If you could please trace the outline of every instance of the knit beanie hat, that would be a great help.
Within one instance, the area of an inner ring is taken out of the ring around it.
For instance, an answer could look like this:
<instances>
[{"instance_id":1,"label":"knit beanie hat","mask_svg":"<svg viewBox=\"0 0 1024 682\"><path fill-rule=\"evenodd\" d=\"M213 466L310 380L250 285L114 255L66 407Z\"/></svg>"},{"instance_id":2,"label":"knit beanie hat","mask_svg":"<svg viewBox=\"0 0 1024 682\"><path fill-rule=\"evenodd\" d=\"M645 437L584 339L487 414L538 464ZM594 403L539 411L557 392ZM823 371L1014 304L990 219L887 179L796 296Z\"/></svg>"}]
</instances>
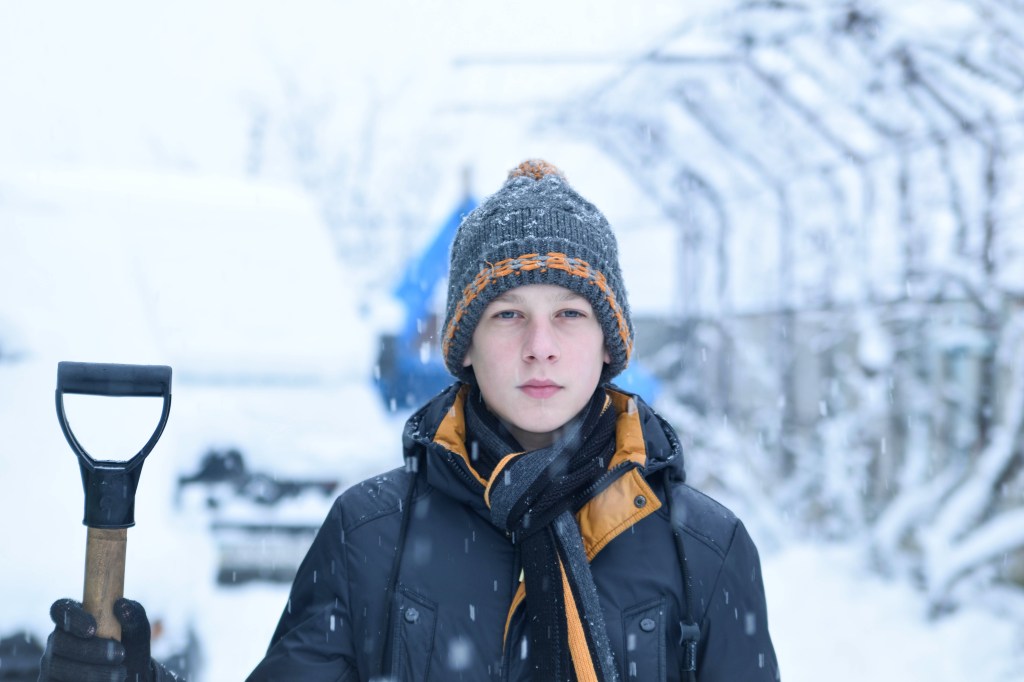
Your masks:
<instances>
[{"instance_id":1,"label":"knit beanie hat","mask_svg":"<svg viewBox=\"0 0 1024 682\"><path fill-rule=\"evenodd\" d=\"M496 297L514 287L530 284L554 284L577 292L590 303L602 327L606 349L612 361L603 368L602 382L608 382L626 368L632 351L634 333L627 298L619 266L617 242L607 220L596 207L578 194L556 167L542 160L527 160L511 171L503 187L468 214L459 226L452 247L442 350L448 370L459 379L471 381L472 373L462 365L476 327L486 306Z\"/></svg>"}]
</instances>

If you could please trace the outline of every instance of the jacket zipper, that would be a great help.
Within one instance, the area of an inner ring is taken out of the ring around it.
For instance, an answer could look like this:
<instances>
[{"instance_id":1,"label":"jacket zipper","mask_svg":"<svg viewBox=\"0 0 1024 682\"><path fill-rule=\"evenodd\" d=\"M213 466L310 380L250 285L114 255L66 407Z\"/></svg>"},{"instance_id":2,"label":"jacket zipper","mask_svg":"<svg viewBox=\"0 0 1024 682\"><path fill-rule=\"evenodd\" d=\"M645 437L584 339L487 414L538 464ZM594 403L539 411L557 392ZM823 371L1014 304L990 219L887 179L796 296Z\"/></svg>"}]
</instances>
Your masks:
<instances>
[{"instance_id":1,"label":"jacket zipper","mask_svg":"<svg viewBox=\"0 0 1024 682\"><path fill-rule=\"evenodd\" d=\"M465 469L465 462L459 457L445 450L445 456L453 460L456 470L461 478L472 485L483 490L483 487L480 483L469 471Z\"/></svg>"}]
</instances>

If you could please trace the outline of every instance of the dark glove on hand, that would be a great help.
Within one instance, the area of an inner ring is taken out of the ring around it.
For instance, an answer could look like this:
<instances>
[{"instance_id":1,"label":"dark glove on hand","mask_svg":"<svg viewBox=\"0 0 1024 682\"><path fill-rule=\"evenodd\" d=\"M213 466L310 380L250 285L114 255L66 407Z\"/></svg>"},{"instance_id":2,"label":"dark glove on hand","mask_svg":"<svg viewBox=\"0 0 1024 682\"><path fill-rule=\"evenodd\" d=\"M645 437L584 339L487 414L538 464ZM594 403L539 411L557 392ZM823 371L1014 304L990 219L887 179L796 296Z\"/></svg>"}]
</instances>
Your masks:
<instances>
[{"instance_id":1,"label":"dark glove on hand","mask_svg":"<svg viewBox=\"0 0 1024 682\"><path fill-rule=\"evenodd\" d=\"M50 615L56 627L49 637L41 662L39 682L153 682L154 674L150 658L150 625L144 609L138 602L122 598L116 601L113 608L114 614L122 627L122 641L96 637L96 621L78 602L68 599L57 600L51 607Z\"/></svg>"}]
</instances>

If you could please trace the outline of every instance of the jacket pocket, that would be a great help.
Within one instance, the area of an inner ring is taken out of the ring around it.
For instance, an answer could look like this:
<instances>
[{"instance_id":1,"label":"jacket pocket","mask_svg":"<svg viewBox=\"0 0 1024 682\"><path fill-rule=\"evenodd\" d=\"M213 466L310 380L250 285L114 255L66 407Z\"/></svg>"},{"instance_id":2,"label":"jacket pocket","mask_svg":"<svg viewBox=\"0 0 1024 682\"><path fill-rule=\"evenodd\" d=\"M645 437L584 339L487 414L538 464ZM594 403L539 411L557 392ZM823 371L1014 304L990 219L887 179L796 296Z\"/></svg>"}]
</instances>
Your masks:
<instances>
[{"instance_id":1,"label":"jacket pocket","mask_svg":"<svg viewBox=\"0 0 1024 682\"><path fill-rule=\"evenodd\" d=\"M395 627L393 631L392 677L403 682L427 682L430 678L430 665L433 652L437 604L403 587L399 587L396 596L396 612L394 616Z\"/></svg>"},{"instance_id":2,"label":"jacket pocket","mask_svg":"<svg viewBox=\"0 0 1024 682\"><path fill-rule=\"evenodd\" d=\"M637 606L623 612L623 679L627 681L648 682L666 682L666 662L665 617L664 599L657 599Z\"/></svg>"}]
</instances>

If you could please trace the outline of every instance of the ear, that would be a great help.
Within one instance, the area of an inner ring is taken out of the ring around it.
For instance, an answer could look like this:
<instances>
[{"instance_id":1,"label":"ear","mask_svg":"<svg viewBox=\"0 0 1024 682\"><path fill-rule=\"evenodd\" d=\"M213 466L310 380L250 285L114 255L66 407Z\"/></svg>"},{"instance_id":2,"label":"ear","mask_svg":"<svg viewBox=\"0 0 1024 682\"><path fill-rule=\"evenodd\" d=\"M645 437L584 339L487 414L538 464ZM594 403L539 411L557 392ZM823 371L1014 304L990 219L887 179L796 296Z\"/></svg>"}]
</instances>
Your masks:
<instances>
[{"instance_id":1,"label":"ear","mask_svg":"<svg viewBox=\"0 0 1024 682\"><path fill-rule=\"evenodd\" d=\"M472 366L472 360L471 356L472 350L472 345L472 344L468 347L462 363L463 368Z\"/></svg>"},{"instance_id":2,"label":"ear","mask_svg":"<svg viewBox=\"0 0 1024 682\"><path fill-rule=\"evenodd\" d=\"M603 360L604 364L610 364L611 361L609 351L608 353L607 348L604 353Z\"/></svg>"}]
</instances>

